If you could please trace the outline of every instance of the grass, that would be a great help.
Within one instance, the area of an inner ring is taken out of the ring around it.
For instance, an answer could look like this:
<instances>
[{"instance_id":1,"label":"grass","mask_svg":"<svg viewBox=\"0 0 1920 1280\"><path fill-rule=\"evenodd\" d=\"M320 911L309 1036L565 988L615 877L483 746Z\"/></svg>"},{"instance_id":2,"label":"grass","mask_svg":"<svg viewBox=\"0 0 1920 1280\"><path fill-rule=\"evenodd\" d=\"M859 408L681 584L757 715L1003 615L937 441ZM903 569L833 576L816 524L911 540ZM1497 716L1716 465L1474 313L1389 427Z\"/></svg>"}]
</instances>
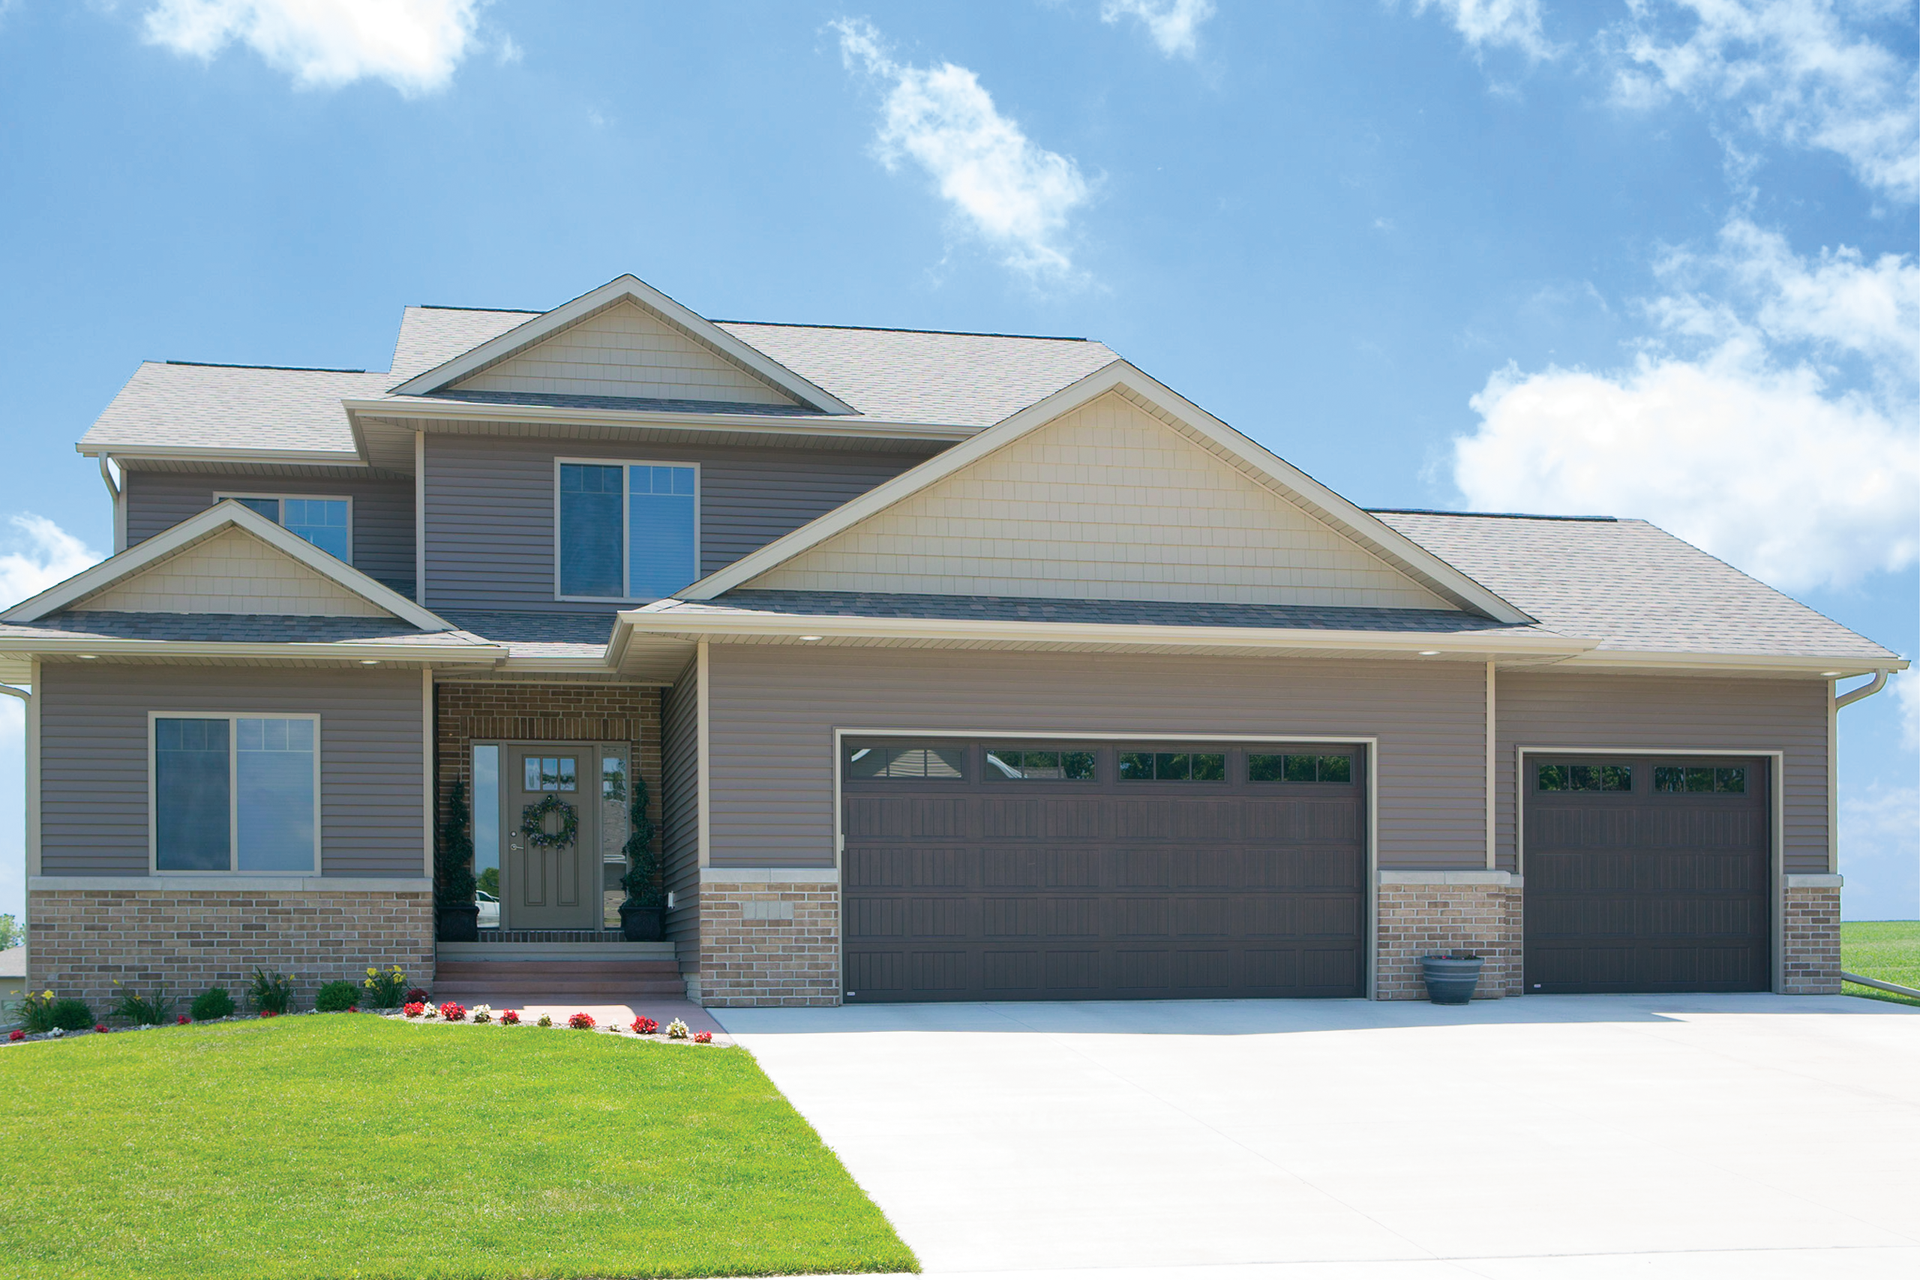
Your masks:
<instances>
[{"instance_id":1,"label":"grass","mask_svg":"<svg viewBox=\"0 0 1920 1280\"><path fill-rule=\"evenodd\" d=\"M0 1052L0 1256L9 1277L618 1277L917 1270L916 1259L827 1148L742 1049L671 1047L561 1030L424 1026L344 1014L177 1027L24 1045Z\"/></svg>"},{"instance_id":2,"label":"grass","mask_svg":"<svg viewBox=\"0 0 1920 1280\"><path fill-rule=\"evenodd\" d=\"M1920 989L1920 921L1874 921L1841 923L1842 970ZM1843 986L1844 994L1920 1006L1920 1000L1846 982Z\"/></svg>"}]
</instances>

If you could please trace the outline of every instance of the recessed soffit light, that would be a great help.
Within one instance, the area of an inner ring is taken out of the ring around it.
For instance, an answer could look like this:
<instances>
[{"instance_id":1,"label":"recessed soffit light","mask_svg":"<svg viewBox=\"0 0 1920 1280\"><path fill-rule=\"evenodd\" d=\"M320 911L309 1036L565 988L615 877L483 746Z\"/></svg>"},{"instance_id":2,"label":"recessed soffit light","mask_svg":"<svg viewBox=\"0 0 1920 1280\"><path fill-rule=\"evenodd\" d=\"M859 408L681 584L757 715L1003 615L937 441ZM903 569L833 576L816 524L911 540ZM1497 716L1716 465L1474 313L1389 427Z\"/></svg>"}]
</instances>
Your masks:
<instances>
[{"instance_id":1,"label":"recessed soffit light","mask_svg":"<svg viewBox=\"0 0 1920 1280\"><path fill-rule=\"evenodd\" d=\"M1829 678L1839 677L1841 673L1837 671L1826 671L1821 673L1822 677Z\"/></svg>"},{"instance_id":2,"label":"recessed soffit light","mask_svg":"<svg viewBox=\"0 0 1920 1280\"><path fill-rule=\"evenodd\" d=\"M817 642L824 638L819 635L805 635L798 637L801 641L810 642Z\"/></svg>"},{"instance_id":3,"label":"recessed soffit light","mask_svg":"<svg viewBox=\"0 0 1920 1280\"><path fill-rule=\"evenodd\" d=\"M96 660L97 656L96 654L88 653L81 653L76 655L79 658L83 660Z\"/></svg>"},{"instance_id":4,"label":"recessed soffit light","mask_svg":"<svg viewBox=\"0 0 1920 1280\"><path fill-rule=\"evenodd\" d=\"M369 666L378 665L379 660L375 659L362 659L360 664Z\"/></svg>"},{"instance_id":5,"label":"recessed soffit light","mask_svg":"<svg viewBox=\"0 0 1920 1280\"><path fill-rule=\"evenodd\" d=\"M1438 655L1440 651L1436 650L1422 650L1417 652L1417 656L1429 657Z\"/></svg>"}]
</instances>

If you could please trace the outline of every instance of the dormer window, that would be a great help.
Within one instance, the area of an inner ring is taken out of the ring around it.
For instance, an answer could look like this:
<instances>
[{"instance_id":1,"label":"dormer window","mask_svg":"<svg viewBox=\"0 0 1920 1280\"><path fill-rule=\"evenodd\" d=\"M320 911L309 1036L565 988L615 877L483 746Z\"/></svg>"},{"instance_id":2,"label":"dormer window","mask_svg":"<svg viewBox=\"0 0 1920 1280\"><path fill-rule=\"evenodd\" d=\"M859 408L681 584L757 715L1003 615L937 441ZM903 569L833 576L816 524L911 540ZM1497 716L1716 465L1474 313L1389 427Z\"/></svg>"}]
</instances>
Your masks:
<instances>
[{"instance_id":1,"label":"dormer window","mask_svg":"<svg viewBox=\"0 0 1920 1280\"><path fill-rule=\"evenodd\" d=\"M698 579L698 466L691 464L621 463L561 460L556 462L556 595L562 599L601 600L650 600L664 597Z\"/></svg>"},{"instance_id":2,"label":"dormer window","mask_svg":"<svg viewBox=\"0 0 1920 1280\"><path fill-rule=\"evenodd\" d=\"M216 501L231 498L346 563L351 563L351 499L346 497L282 496L216 493Z\"/></svg>"}]
</instances>

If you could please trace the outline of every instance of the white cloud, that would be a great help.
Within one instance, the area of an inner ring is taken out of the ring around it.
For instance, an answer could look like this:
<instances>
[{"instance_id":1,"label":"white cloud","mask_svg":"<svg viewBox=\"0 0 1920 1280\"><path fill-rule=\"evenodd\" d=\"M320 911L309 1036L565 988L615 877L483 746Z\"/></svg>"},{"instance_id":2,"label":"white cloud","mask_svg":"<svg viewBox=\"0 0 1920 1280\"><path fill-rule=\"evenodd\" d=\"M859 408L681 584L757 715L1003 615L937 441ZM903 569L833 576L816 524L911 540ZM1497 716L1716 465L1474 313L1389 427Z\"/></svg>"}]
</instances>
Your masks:
<instances>
[{"instance_id":1,"label":"white cloud","mask_svg":"<svg viewBox=\"0 0 1920 1280\"><path fill-rule=\"evenodd\" d=\"M906 155L928 173L968 230L1004 252L1006 263L1031 275L1067 280L1075 275L1063 243L1071 211L1089 198L1092 189L1073 159L1036 146L1013 120L1003 116L971 70L948 63L926 69L898 63L889 56L877 30L866 22L843 20L833 23L846 66L863 70L886 87L877 136L877 156L892 171Z\"/></svg>"},{"instance_id":2,"label":"white cloud","mask_svg":"<svg viewBox=\"0 0 1920 1280\"><path fill-rule=\"evenodd\" d=\"M1841 872L1847 880L1843 894L1843 919L1913 919L1920 908L1920 787L1876 785L1844 793L1840 805L1839 855Z\"/></svg>"},{"instance_id":3,"label":"white cloud","mask_svg":"<svg viewBox=\"0 0 1920 1280\"><path fill-rule=\"evenodd\" d=\"M1911 670L1894 674L1889 692L1893 695L1899 710L1902 732L1902 745L1909 750L1920 751L1920 674ZM1920 823L1916 823L1914 829L1920 833Z\"/></svg>"},{"instance_id":4,"label":"white cloud","mask_svg":"<svg viewBox=\"0 0 1920 1280\"><path fill-rule=\"evenodd\" d=\"M1194 58L1197 53L1197 31L1200 25L1213 16L1216 8L1211 0L1102 0L1101 21L1111 24L1130 16L1139 20L1146 28L1154 43L1165 56Z\"/></svg>"},{"instance_id":5,"label":"white cloud","mask_svg":"<svg viewBox=\"0 0 1920 1280\"><path fill-rule=\"evenodd\" d=\"M17 514L7 518L18 534L15 548L0 555L0 608L8 607L34 595L100 561L103 557L47 518L31 514Z\"/></svg>"},{"instance_id":6,"label":"white cloud","mask_svg":"<svg viewBox=\"0 0 1920 1280\"><path fill-rule=\"evenodd\" d=\"M1494 374L1470 403L1483 419L1475 433L1454 441L1454 479L1471 507L1642 516L1783 589L1846 584L1874 570L1901 570L1920 560L1920 430L1916 430L1914 350L1920 349L1920 264L1892 255L1871 263L1847 248L1826 252L1811 262L1793 255L1781 237L1734 219L1712 255L1670 254L1657 271L1675 290L1644 304L1658 331L1627 369L1606 372L1554 367L1526 375L1511 366ZM1719 285L1717 296L1696 287L1705 279Z\"/></svg>"},{"instance_id":7,"label":"white cloud","mask_svg":"<svg viewBox=\"0 0 1920 1280\"><path fill-rule=\"evenodd\" d=\"M1447 16L1456 30L1477 55L1483 47L1509 46L1535 59L1551 59L1560 51L1543 33L1539 0L1414 0L1414 9L1417 15L1436 8Z\"/></svg>"},{"instance_id":8,"label":"white cloud","mask_svg":"<svg viewBox=\"0 0 1920 1280\"><path fill-rule=\"evenodd\" d=\"M1911 24L1908 4L1868 0L1837 4L1829 0L1629 0L1630 18L1614 34L1625 63L1615 74L1614 97L1629 106L1652 106L1678 95L1707 108L1727 108L1733 124L1769 140L1832 151L1847 160L1866 185L1910 201L1920 196L1920 78L1912 59L1873 39L1859 28L1877 18ZM1736 154L1740 166L1752 158Z\"/></svg>"},{"instance_id":9,"label":"white cloud","mask_svg":"<svg viewBox=\"0 0 1920 1280\"><path fill-rule=\"evenodd\" d=\"M478 12L487 0L158 0L145 16L146 39L183 55L210 60L236 39L245 43L274 68L289 73L299 87L336 87L367 77L384 80L408 97L445 89L460 61L478 45ZM518 51L509 38L502 46L503 61L518 58Z\"/></svg>"}]
</instances>

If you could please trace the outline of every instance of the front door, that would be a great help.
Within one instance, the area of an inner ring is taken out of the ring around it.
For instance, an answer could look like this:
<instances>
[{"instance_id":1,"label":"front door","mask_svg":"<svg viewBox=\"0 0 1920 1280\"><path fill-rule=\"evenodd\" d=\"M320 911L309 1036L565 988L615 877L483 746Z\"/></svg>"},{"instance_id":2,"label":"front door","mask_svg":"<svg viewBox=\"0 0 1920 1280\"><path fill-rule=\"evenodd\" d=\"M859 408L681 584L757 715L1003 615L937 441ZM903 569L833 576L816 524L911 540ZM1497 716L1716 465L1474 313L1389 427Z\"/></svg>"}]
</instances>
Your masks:
<instances>
[{"instance_id":1,"label":"front door","mask_svg":"<svg viewBox=\"0 0 1920 1280\"><path fill-rule=\"evenodd\" d=\"M503 925L510 929L600 929L602 902L596 776L597 757L587 746L542 745L510 748L502 788L506 810L503 824L507 830Z\"/></svg>"}]
</instances>

